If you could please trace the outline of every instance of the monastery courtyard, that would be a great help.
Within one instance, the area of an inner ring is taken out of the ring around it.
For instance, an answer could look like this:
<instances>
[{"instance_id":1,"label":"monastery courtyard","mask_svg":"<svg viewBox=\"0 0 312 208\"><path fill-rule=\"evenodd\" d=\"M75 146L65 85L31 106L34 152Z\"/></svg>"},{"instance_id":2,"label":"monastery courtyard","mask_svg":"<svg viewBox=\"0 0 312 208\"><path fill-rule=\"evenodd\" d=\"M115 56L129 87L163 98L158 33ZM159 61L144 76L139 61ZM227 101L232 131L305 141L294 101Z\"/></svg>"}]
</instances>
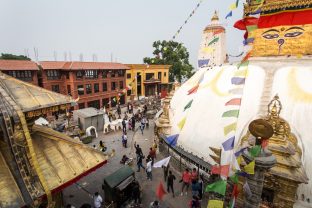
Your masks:
<instances>
[{"instance_id":1,"label":"monastery courtyard","mask_svg":"<svg viewBox=\"0 0 312 208\"><path fill-rule=\"evenodd\" d=\"M135 154L134 141L141 146L144 156L147 156L154 139L154 122L150 119L150 127L144 130L144 135L142 135L139 129L134 135L133 131L127 131L128 141L128 148L125 149L122 145L121 141L122 131L118 131L105 134L98 132L99 134L98 138L93 140L93 142L89 144L89 146L98 145L99 141L102 140L108 149L107 152L110 153L112 149L116 149L116 155L108 160L108 163L94 172L83 178L73 185L67 188L63 191L63 195L65 204L69 203L76 207L80 207L84 202L93 205L92 193L99 192L101 196L105 197L101 187L104 178L123 166L120 162L122 155L126 154L128 157L135 158ZM135 159L132 166L132 167L135 172L136 179L138 180L143 191L142 196L142 207L147 208L152 201L157 200L155 192L160 180L166 189L166 184L163 178L163 170L160 168L153 168L153 180L151 181L147 180L145 171L141 169L141 172L136 172L137 168ZM175 193L175 198L173 198L171 194L166 194L161 203L161 208L176 208L187 207L187 205L191 199L191 189L189 188L188 196L180 196L181 186L179 182L182 174L171 168L169 169L174 171L176 178L174 185ZM202 207L207 207L207 197L205 197L202 203ZM157 161L165 157L163 155L158 154L156 160ZM144 166L146 166L145 159L144 161ZM137 123L136 128L138 127L139 123Z\"/></svg>"}]
</instances>

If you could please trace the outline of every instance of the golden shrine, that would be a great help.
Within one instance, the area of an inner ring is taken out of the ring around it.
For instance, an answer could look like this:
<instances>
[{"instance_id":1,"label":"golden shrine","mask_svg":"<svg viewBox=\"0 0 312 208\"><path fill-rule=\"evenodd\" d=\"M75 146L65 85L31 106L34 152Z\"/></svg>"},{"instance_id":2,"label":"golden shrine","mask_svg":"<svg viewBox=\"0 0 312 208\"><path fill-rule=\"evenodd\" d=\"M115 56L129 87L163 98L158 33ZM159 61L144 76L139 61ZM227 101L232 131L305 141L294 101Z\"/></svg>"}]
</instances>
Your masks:
<instances>
[{"instance_id":1,"label":"golden shrine","mask_svg":"<svg viewBox=\"0 0 312 208\"><path fill-rule=\"evenodd\" d=\"M75 102L70 97L55 93L19 80L13 78L0 72L0 136L0 208L14 208L29 205L35 207L39 206L43 201L49 207L61 206L55 204L53 196L64 188L70 185L82 177L106 163L107 157L97 150L88 147L80 143L65 135L45 126L34 125L34 120L40 116L44 116L53 112L65 112L66 108Z\"/></svg>"}]
</instances>

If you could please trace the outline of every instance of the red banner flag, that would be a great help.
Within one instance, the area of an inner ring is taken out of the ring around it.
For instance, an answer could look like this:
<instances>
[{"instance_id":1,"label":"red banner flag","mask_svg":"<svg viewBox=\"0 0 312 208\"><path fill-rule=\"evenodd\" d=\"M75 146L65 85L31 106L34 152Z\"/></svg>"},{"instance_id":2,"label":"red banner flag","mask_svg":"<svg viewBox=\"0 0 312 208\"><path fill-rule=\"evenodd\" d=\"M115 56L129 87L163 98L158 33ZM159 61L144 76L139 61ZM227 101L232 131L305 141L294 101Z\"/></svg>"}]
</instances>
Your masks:
<instances>
[{"instance_id":1,"label":"red banner flag","mask_svg":"<svg viewBox=\"0 0 312 208\"><path fill-rule=\"evenodd\" d=\"M162 182L160 182L157 188L156 193L157 196L161 201L163 197L166 193L166 192L163 186Z\"/></svg>"},{"instance_id":2,"label":"red banner flag","mask_svg":"<svg viewBox=\"0 0 312 208\"><path fill-rule=\"evenodd\" d=\"M214 165L216 166L213 166L211 170L212 174L218 174L222 176L228 177L229 173L229 171L230 165L226 165L222 166Z\"/></svg>"}]
</instances>

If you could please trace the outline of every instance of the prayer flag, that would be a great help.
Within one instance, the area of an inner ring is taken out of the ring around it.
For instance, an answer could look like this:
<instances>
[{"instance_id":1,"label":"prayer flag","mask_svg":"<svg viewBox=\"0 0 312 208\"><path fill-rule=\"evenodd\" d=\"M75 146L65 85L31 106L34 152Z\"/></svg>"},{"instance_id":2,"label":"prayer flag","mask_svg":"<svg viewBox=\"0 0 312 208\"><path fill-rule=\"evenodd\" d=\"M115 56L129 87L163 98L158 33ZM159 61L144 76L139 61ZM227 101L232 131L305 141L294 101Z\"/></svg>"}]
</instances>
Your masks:
<instances>
[{"instance_id":1,"label":"prayer flag","mask_svg":"<svg viewBox=\"0 0 312 208\"><path fill-rule=\"evenodd\" d=\"M235 204L235 198L232 198L230 202L229 208L234 208Z\"/></svg>"},{"instance_id":2,"label":"prayer flag","mask_svg":"<svg viewBox=\"0 0 312 208\"><path fill-rule=\"evenodd\" d=\"M213 174L217 174L223 176L228 177L229 173L229 169L230 165L224 165L220 166L218 165L214 165L211 170L212 175Z\"/></svg>"},{"instance_id":3,"label":"prayer flag","mask_svg":"<svg viewBox=\"0 0 312 208\"><path fill-rule=\"evenodd\" d=\"M198 85L204 80L205 74L203 73L200 78L198 82Z\"/></svg>"},{"instance_id":4,"label":"prayer flag","mask_svg":"<svg viewBox=\"0 0 312 208\"><path fill-rule=\"evenodd\" d=\"M179 130L182 130L184 126L186 121L186 117L185 117L178 123L178 127L181 129Z\"/></svg>"},{"instance_id":5,"label":"prayer flag","mask_svg":"<svg viewBox=\"0 0 312 208\"><path fill-rule=\"evenodd\" d=\"M155 163L154 163L153 167L156 168L160 168L164 166L167 167L170 161L171 156L168 157L159 161Z\"/></svg>"},{"instance_id":6,"label":"prayer flag","mask_svg":"<svg viewBox=\"0 0 312 208\"><path fill-rule=\"evenodd\" d=\"M234 85L240 85L245 84L245 78L238 77L234 77L231 79L231 83Z\"/></svg>"},{"instance_id":7,"label":"prayer flag","mask_svg":"<svg viewBox=\"0 0 312 208\"><path fill-rule=\"evenodd\" d=\"M188 95L195 93L196 93L199 87L198 83L197 85L192 88L188 91Z\"/></svg>"},{"instance_id":8,"label":"prayer flag","mask_svg":"<svg viewBox=\"0 0 312 208\"><path fill-rule=\"evenodd\" d=\"M239 175L235 174L231 176L230 175L230 179L233 183L237 184L238 182L238 176Z\"/></svg>"},{"instance_id":9,"label":"prayer flag","mask_svg":"<svg viewBox=\"0 0 312 208\"><path fill-rule=\"evenodd\" d=\"M166 193L166 192L163 186L162 182L160 182L156 190L156 195L161 201L163 197Z\"/></svg>"},{"instance_id":10,"label":"prayer flag","mask_svg":"<svg viewBox=\"0 0 312 208\"><path fill-rule=\"evenodd\" d=\"M241 104L241 98L234 98L232 99L225 104L225 106L234 105L240 106Z\"/></svg>"},{"instance_id":11,"label":"prayer flag","mask_svg":"<svg viewBox=\"0 0 312 208\"><path fill-rule=\"evenodd\" d=\"M208 205L208 207L206 208L223 208L223 206L224 202L220 200L209 200Z\"/></svg>"},{"instance_id":12,"label":"prayer flag","mask_svg":"<svg viewBox=\"0 0 312 208\"><path fill-rule=\"evenodd\" d=\"M249 65L249 61L244 61L246 62L242 62L237 65L238 69L239 68L243 66L248 66Z\"/></svg>"},{"instance_id":13,"label":"prayer flag","mask_svg":"<svg viewBox=\"0 0 312 208\"><path fill-rule=\"evenodd\" d=\"M236 9L238 7L239 1L240 0L236 0Z\"/></svg>"},{"instance_id":14,"label":"prayer flag","mask_svg":"<svg viewBox=\"0 0 312 208\"><path fill-rule=\"evenodd\" d=\"M239 193L238 186L239 185L235 184L234 185L232 193L232 197L234 198L237 198Z\"/></svg>"},{"instance_id":15,"label":"prayer flag","mask_svg":"<svg viewBox=\"0 0 312 208\"><path fill-rule=\"evenodd\" d=\"M247 182L247 180L243 186L244 193L245 193L247 197L248 199L251 195L252 197L252 193L248 184Z\"/></svg>"},{"instance_id":16,"label":"prayer flag","mask_svg":"<svg viewBox=\"0 0 312 208\"><path fill-rule=\"evenodd\" d=\"M238 175L243 177L247 177L249 175L245 172L239 172Z\"/></svg>"},{"instance_id":17,"label":"prayer flag","mask_svg":"<svg viewBox=\"0 0 312 208\"><path fill-rule=\"evenodd\" d=\"M177 134L169 136L166 138L167 143L171 146L176 146L179 135L180 134Z\"/></svg>"},{"instance_id":18,"label":"prayer flag","mask_svg":"<svg viewBox=\"0 0 312 208\"><path fill-rule=\"evenodd\" d=\"M257 146L252 147L249 152L252 157L258 157L259 153L260 155L261 150L261 146L259 145L255 145Z\"/></svg>"},{"instance_id":19,"label":"prayer flag","mask_svg":"<svg viewBox=\"0 0 312 208\"><path fill-rule=\"evenodd\" d=\"M242 164L242 160L243 160L242 156L238 156L236 160L237 160L238 165L241 165Z\"/></svg>"},{"instance_id":20,"label":"prayer flag","mask_svg":"<svg viewBox=\"0 0 312 208\"><path fill-rule=\"evenodd\" d=\"M256 38L247 38L247 39L243 41L243 42L244 45L248 45L249 43L253 43L255 39Z\"/></svg>"},{"instance_id":21,"label":"prayer flag","mask_svg":"<svg viewBox=\"0 0 312 208\"><path fill-rule=\"evenodd\" d=\"M249 25L247 26L246 27L248 32L252 32L258 29L258 26L256 25Z\"/></svg>"},{"instance_id":22,"label":"prayer flag","mask_svg":"<svg viewBox=\"0 0 312 208\"><path fill-rule=\"evenodd\" d=\"M242 63L247 61L251 55L251 51L249 52L248 52L241 62L242 62Z\"/></svg>"},{"instance_id":23,"label":"prayer flag","mask_svg":"<svg viewBox=\"0 0 312 208\"><path fill-rule=\"evenodd\" d=\"M224 135L228 135L231 131L235 131L236 129L237 123L236 122L229 125L224 127Z\"/></svg>"},{"instance_id":24,"label":"prayer flag","mask_svg":"<svg viewBox=\"0 0 312 208\"><path fill-rule=\"evenodd\" d=\"M229 139L222 143L222 145L225 151L228 151L233 149L234 147L235 136L234 136L230 138ZM236 128L236 124L235 122L235 126Z\"/></svg>"},{"instance_id":25,"label":"prayer flag","mask_svg":"<svg viewBox=\"0 0 312 208\"><path fill-rule=\"evenodd\" d=\"M205 190L205 192L215 192L220 194L224 196L226 191L226 185L227 185L226 181L222 180L220 180L216 182L208 185L207 186Z\"/></svg>"},{"instance_id":26,"label":"prayer flag","mask_svg":"<svg viewBox=\"0 0 312 208\"><path fill-rule=\"evenodd\" d=\"M202 49L202 52L206 53L210 53L210 54L214 52L215 50L215 48L211 47L206 47Z\"/></svg>"},{"instance_id":27,"label":"prayer flag","mask_svg":"<svg viewBox=\"0 0 312 208\"><path fill-rule=\"evenodd\" d=\"M184 107L184 111L189 108L191 107L193 100L193 99Z\"/></svg>"},{"instance_id":28,"label":"prayer flag","mask_svg":"<svg viewBox=\"0 0 312 208\"><path fill-rule=\"evenodd\" d=\"M239 110L231 110L224 112L222 116L223 117L234 117L238 118L239 114Z\"/></svg>"},{"instance_id":29,"label":"prayer flag","mask_svg":"<svg viewBox=\"0 0 312 208\"><path fill-rule=\"evenodd\" d=\"M262 142L261 147L262 145L262 149L266 148L268 146L269 142L269 140L267 139L263 139Z\"/></svg>"},{"instance_id":30,"label":"prayer flag","mask_svg":"<svg viewBox=\"0 0 312 208\"><path fill-rule=\"evenodd\" d=\"M239 157L247 147L245 147L241 149L235 153L235 157Z\"/></svg>"},{"instance_id":31,"label":"prayer flag","mask_svg":"<svg viewBox=\"0 0 312 208\"><path fill-rule=\"evenodd\" d=\"M201 59L203 60L198 60L198 65L200 69L202 67L208 65L209 61L209 59Z\"/></svg>"},{"instance_id":32,"label":"prayer flag","mask_svg":"<svg viewBox=\"0 0 312 208\"><path fill-rule=\"evenodd\" d=\"M235 2L231 4L229 8L231 11L237 8L236 3L237 2Z\"/></svg>"},{"instance_id":33,"label":"prayer flag","mask_svg":"<svg viewBox=\"0 0 312 208\"><path fill-rule=\"evenodd\" d=\"M217 29L219 30L215 30L213 33L213 35L216 35L221 33L225 30L221 29Z\"/></svg>"},{"instance_id":34,"label":"prayer flag","mask_svg":"<svg viewBox=\"0 0 312 208\"><path fill-rule=\"evenodd\" d=\"M244 171L248 174L253 175L254 173L255 163L254 159L253 161L249 163L249 164L244 167Z\"/></svg>"},{"instance_id":35,"label":"prayer flag","mask_svg":"<svg viewBox=\"0 0 312 208\"><path fill-rule=\"evenodd\" d=\"M244 69L246 70L236 70L234 74L235 77L246 77L248 74L248 69Z\"/></svg>"},{"instance_id":36,"label":"prayer flag","mask_svg":"<svg viewBox=\"0 0 312 208\"><path fill-rule=\"evenodd\" d=\"M230 18L228 17L232 17L232 11L231 11L226 15L225 19Z\"/></svg>"},{"instance_id":37,"label":"prayer flag","mask_svg":"<svg viewBox=\"0 0 312 208\"><path fill-rule=\"evenodd\" d=\"M243 93L243 88L239 87L240 88L236 88L229 90L229 93L235 95L242 95Z\"/></svg>"},{"instance_id":38,"label":"prayer flag","mask_svg":"<svg viewBox=\"0 0 312 208\"><path fill-rule=\"evenodd\" d=\"M210 42L208 45L209 46L213 44L214 43L218 42L219 38L220 37L217 37L215 38L211 41Z\"/></svg>"},{"instance_id":39,"label":"prayer flag","mask_svg":"<svg viewBox=\"0 0 312 208\"><path fill-rule=\"evenodd\" d=\"M240 166L238 162L236 157L233 156L232 159L231 166L231 170L234 172L238 170L240 171Z\"/></svg>"}]
</instances>

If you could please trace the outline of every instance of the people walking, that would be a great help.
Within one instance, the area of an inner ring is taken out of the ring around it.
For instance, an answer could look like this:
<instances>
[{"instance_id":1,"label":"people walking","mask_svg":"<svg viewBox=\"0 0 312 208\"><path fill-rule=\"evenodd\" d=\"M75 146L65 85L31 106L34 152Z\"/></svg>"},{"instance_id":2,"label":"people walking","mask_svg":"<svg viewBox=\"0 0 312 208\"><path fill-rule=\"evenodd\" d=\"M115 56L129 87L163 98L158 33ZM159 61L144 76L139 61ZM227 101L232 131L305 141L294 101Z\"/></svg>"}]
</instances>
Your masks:
<instances>
[{"instance_id":1,"label":"people walking","mask_svg":"<svg viewBox=\"0 0 312 208\"><path fill-rule=\"evenodd\" d=\"M140 129L143 136L144 127L145 129L145 124L144 119L141 119Z\"/></svg>"},{"instance_id":2,"label":"people walking","mask_svg":"<svg viewBox=\"0 0 312 208\"><path fill-rule=\"evenodd\" d=\"M127 132L126 119L125 117L122 121L123 134L124 133L126 133Z\"/></svg>"},{"instance_id":3,"label":"people walking","mask_svg":"<svg viewBox=\"0 0 312 208\"><path fill-rule=\"evenodd\" d=\"M187 193L191 180L191 175L188 168L183 172L181 181L182 183L181 196L183 196L183 193L185 187L186 189L185 195L187 195Z\"/></svg>"},{"instance_id":4,"label":"people walking","mask_svg":"<svg viewBox=\"0 0 312 208\"><path fill-rule=\"evenodd\" d=\"M192 169L191 178L192 181L197 181L198 179L198 174L196 168L194 168Z\"/></svg>"},{"instance_id":5,"label":"people walking","mask_svg":"<svg viewBox=\"0 0 312 208\"><path fill-rule=\"evenodd\" d=\"M98 192L97 191L94 195L93 200L94 198L94 207L96 208L100 208L102 206L103 200L101 196L100 196Z\"/></svg>"},{"instance_id":6,"label":"people walking","mask_svg":"<svg viewBox=\"0 0 312 208\"><path fill-rule=\"evenodd\" d=\"M203 175L201 174L198 181L199 187L199 195L198 196L199 200L203 200L202 199L204 189L203 185L204 187L203 180Z\"/></svg>"},{"instance_id":7,"label":"people walking","mask_svg":"<svg viewBox=\"0 0 312 208\"><path fill-rule=\"evenodd\" d=\"M141 172L140 171L141 166L145 171L145 167L143 165L143 158L144 156L143 155L139 155L137 159L137 165L138 169L137 172Z\"/></svg>"},{"instance_id":8,"label":"people walking","mask_svg":"<svg viewBox=\"0 0 312 208\"><path fill-rule=\"evenodd\" d=\"M189 204L189 208L200 208L200 203L197 196L193 196L193 197Z\"/></svg>"},{"instance_id":9,"label":"people walking","mask_svg":"<svg viewBox=\"0 0 312 208\"><path fill-rule=\"evenodd\" d=\"M124 133L122 136L122 143L125 148L127 148L127 133Z\"/></svg>"},{"instance_id":10,"label":"people walking","mask_svg":"<svg viewBox=\"0 0 312 208\"><path fill-rule=\"evenodd\" d=\"M149 157L148 156L146 163L147 162L146 166L147 180L148 178L151 182L152 180L152 159Z\"/></svg>"},{"instance_id":11,"label":"people walking","mask_svg":"<svg viewBox=\"0 0 312 208\"><path fill-rule=\"evenodd\" d=\"M154 163L154 161L156 157L156 150L151 147L149 153L149 155L152 161L152 166Z\"/></svg>"},{"instance_id":12,"label":"people walking","mask_svg":"<svg viewBox=\"0 0 312 208\"><path fill-rule=\"evenodd\" d=\"M162 166L164 174L164 180L166 183L167 179L168 173L170 165L169 164L166 166Z\"/></svg>"},{"instance_id":13,"label":"people walking","mask_svg":"<svg viewBox=\"0 0 312 208\"><path fill-rule=\"evenodd\" d=\"M131 123L132 121L132 130L135 131L135 126L136 120L135 122L135 117L133 115L132 119Z\"/></svg>"},{"instance_id":14,"label":"people walking","mask_svg":"<svg viewBox=\"0 0 312 208\"><path fill-rule=\"evenodd\" d=\"M176 177L171 173L173 172L169 171L169 175L167 181L167 192L170 193L170 188L172 192L172 196L174 197L175 196L174 193L174 187L173 189L174 180L176 180Z\"/></svg>"},{"instance_id":15,"label":"people walking","mask_svg":"<svg viewBox=\"0 0 312 208\"><path fill-rule=\"evenodd\" d=\"M136 150L136 155L137 157L137 161L139 156L143 156L143 154L142 150L138 144L137 145L135 141L134 146Z\"/></svg>"},{"instance_id":16,"label":"people walking","mask_svg":"<svg viewBox=\"0 0 312 208\"><path fill-rule=\"evenodd\" d=\"M118 117L120 120L121 116L121 109L119 103L117 106L117 111Z\"/></svg>"},{"instance_id":17,"label":"people walking","mask_svg":"<svg viewBox=\"0 0 312 208\"><path fill-rule=\"evenodd\" d=\"M199 198L200 185L197 180L192 180L192 185L191 186L192 192L192 196L195 196Z\"/></svg>"}]
</instances>

